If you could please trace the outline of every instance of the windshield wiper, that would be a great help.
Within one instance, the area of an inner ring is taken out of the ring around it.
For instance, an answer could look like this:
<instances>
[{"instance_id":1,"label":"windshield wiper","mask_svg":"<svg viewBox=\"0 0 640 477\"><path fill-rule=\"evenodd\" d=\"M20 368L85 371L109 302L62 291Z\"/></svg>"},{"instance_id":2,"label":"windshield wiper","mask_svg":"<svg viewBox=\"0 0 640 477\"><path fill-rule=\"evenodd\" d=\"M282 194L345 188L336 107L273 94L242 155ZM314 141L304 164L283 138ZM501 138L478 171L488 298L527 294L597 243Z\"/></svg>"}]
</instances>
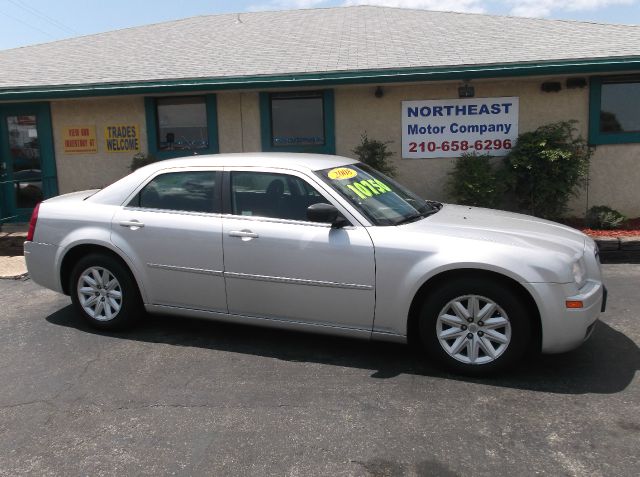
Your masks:
<instances>
[{"instance_id":1,"label":"windshield wiper","mask_svg":"<svg viewBox=\"0 0 640 477\"><path fill-rule=\"evenodd\" d=\"M414 214L404 218L394 224L395 226L400 225L416 221L420 219L425 218L438 212L442 208L442 204L436 202L432 202L430 201L426 203L432 208L426 211Z\"/></svg>"},{"instance_id":2,"label":"windshield wiper","mask_svg":"<svg viewBox=\"0 0 640 477\"><path fill-rule=\"evenodd\" d=\"M425 218L435 212L427 212L415 214L404 218L394 224L395 226L400 225L416 221L422 218Z\"/></svg>"}]
</instances>

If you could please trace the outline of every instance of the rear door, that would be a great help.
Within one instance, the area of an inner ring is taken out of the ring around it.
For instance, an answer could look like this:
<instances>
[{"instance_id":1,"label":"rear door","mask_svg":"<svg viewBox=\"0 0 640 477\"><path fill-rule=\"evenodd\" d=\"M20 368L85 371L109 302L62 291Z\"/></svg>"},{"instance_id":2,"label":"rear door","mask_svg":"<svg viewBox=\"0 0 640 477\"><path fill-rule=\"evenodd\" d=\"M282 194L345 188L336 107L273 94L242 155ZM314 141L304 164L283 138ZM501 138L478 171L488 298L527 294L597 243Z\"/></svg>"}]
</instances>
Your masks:
<instances>
[{"instance_id":1,"label":"rear door","mask_svg":"<svg viewBox=\"0 0 640 477\"><path fill-rule=\"evenodd\" d=\"M221 170L199 168L188 170L181 169L159 173L148 181L125 206L118 210L112 223L112 239L115 245L124 250L134 263L143 282L150 304L187 308L227 313L227 309L223 271L222 232L222 219L220 214L221 190Z\"/></svg>"},{"instance_id":2,"label":"rear door","mask_svg":"<svg viewBox=\"0 0 640 477\"><path fill-rule=\"evenodd\" d=\"M333 230L329 224L309 222L306 218L306 208L313 203L334 201L320 192L321 188L302 173L291 171L245 169L237 168L226 173L225 198L229 200L223 220L223 237L228 304L230 313L307 323L370 330L373 322L375 299L375 273L373 244L367 231L342 209L344 215L352 222L350 226Z\"/></svg>"}]
</instances>

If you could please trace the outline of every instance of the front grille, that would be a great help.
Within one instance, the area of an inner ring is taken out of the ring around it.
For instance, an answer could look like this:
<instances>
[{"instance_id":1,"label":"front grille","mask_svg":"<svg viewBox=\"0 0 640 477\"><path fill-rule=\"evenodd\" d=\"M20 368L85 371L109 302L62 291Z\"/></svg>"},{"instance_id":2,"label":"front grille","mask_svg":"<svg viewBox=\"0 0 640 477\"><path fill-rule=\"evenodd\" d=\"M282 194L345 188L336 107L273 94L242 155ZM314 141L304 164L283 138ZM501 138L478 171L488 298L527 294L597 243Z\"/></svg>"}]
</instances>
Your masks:
<instances>
[{"instance_id":1,"label":"front grille","mask_svg":"<svg viewBox=\"0 0 640 477\"><path fill-rule=\"evenodd\" d=\"M594 321L592 324L587 327L585 335L585 340L589 338L591 335L596 325L597 321Z\"/></svg>"}]
</instances>

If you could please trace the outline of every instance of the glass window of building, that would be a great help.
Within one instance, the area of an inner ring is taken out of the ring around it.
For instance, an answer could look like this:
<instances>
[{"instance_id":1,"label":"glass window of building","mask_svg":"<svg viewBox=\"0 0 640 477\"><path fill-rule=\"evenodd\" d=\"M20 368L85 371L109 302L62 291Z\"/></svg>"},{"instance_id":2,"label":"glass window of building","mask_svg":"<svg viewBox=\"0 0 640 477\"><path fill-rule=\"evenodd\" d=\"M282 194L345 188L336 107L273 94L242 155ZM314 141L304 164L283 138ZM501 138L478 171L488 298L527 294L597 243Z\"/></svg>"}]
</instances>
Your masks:
<instances>
[{"instance_id":1,"label":"glass window of building","mask_svg":"<svg viewBox=\"0 0 640 477\"><path fill-rule=\"evenodd\" d=\"M204 96L197 97L182 97L160 98L156 99L157 118L158 151L195 151L209 148L209 142L206 101Z\"/></svg>"},{"instance_id":2,"label":"glass window of building","mask_svg":"<svg viewBox=\"0 0 640 477\"><path fill-rule=\"evenodd\" d=\"M601 86L600 119L600 132L605 133L634 132L640 132L640 78L639 80L626 82L620 81L605 81Z\"/></svg>"},{"instance_id":3,"label":"glass window of building","mask_svg":"<svg viewBox=\"0 0 640 477\"><path fill-rule=\"evenodd\" d=\"M271 143L272 147L305 146L319 146L325 144L323 93L319 93L279 93L270 95L271 117Z\"/></svg>"}]
</instances>

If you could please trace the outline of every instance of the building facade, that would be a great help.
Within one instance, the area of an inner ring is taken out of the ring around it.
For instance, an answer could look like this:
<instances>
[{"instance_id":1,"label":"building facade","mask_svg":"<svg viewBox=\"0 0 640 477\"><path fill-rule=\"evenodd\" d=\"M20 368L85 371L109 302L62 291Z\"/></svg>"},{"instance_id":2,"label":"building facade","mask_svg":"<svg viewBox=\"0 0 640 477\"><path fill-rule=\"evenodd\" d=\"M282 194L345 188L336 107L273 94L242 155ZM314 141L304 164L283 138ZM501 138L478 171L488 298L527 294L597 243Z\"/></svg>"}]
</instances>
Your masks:
<instances>
[{"instance_id":1,"label":"building facade","mask_svg":"<svg viewBox=\"0 0 640 477\"><path fill-rule=\"evenodd\" d=\"M25 221L36 201L62 193L103 187L127 174L134 154L152 155L157 160L194 154L265 151L310 152L351 156L364 133L371 139L389 141L399 180L426 198L447 201L444 185L456 159L465 151L501 155L507 153L517 135L551 122L575 120L577 130L594 147L589 186L571 205L571 214L580 216L592 205L608 205L629 216L640 216L640 67L640 28L368 7L345 8L204 17L0 52L0 93L0 169L2 179L0 210L3 220ZM154 64L148 69L122 62L105 65L110 49L132 51L160 31L168 35L164 43L171 51L157 50L155 59L174 63L166 75L149 52L133 59ZM217 30L215 55L185 62L179 48L208 47L210 38L199 34L221 24L233 32ZM393 26L374 29L386 17L415 26L399 44ZM85 65L80 72L62 61L74 46ZM280 57L297 35L306 56ZM463 25L480 46L461 45L457 33ZM214 60L226 66L223 72L206 70ZM335 45L324 45L319 39L343 35ZM511 45L494 38L500 29L511 39ZM433 57L433 50L451 50L444 59ZM574 46L590 36L592 45ZM442 32L433 33L433 25L441 25ZM547 36L536 43L534 33ZM287 36L279 36L277 30L287 30ZM270 39L264 46L260 34ZM248 38L248 46L236 44Z\"/></svg>"}]
</instances>

